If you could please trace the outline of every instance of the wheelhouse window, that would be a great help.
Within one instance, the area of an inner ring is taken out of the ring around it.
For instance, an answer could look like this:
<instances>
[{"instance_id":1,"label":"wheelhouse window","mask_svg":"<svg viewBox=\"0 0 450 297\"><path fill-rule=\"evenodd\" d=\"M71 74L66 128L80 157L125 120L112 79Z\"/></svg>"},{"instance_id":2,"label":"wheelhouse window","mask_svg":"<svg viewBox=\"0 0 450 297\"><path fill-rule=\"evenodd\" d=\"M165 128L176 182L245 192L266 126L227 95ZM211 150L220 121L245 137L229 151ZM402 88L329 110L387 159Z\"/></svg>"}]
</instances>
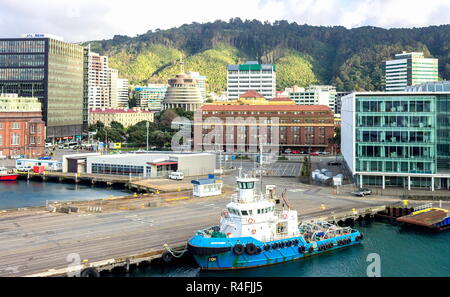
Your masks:
<instances>
[{"instance_id":1,"label":"wheelhouse window","mask_svg":"<svg viewBox=\"0 0 450 297\"><path fill-rule=\"evenodd\" d=\"M240 189L253 189L254 187L254 182L239 182L238 184Z\"/></svg>"}]
</instances>

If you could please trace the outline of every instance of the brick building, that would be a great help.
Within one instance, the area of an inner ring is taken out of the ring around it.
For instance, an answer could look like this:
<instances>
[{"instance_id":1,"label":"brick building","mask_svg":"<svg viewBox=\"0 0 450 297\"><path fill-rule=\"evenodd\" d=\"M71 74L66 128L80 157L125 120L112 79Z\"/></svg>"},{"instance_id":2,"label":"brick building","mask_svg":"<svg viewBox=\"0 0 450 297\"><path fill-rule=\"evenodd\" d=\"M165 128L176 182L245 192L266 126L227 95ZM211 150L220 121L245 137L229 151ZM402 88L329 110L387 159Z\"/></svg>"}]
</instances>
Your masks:
<instances>
[{"instance_id":1,"label":"brick building","mask_svg":"<svg viewBox=\"0 0 450 297\"><path fill-rule=\"evenodd\" d=\"M45 123L42 118L41 104L37 98L27 97L19 97L15 94L0 94L0 154L7 157L21 155L31 158L38 157L44 155L45 137Z\"/></svg>"},{"instance_id":2,"label":"brick building","mask_svg":"<svg viewBox=\"0 0 450 297\"><path fill-rule=\"evenodd\" d=\"M334 136L334 114L328 106L320 105L276 105L262 104L260 105L205 105L201 107L201 121L197 118L194 126L194 139L196 150L201 144L205 150L205 144L209 144L213 138L213 144L222 144L224 151L236 150L241 152L255 151L260 142L275 145L279 144L279 151L283 152L288 149L311 152L320 151L332 151L332 146L328 140ZM222 137L211 137L213 129L222 131ZM264 126L279 128L278 140L271 128L264 129ZM240 123L229 121L238 118L242 119Z\"/></svg>"}]
</instances>

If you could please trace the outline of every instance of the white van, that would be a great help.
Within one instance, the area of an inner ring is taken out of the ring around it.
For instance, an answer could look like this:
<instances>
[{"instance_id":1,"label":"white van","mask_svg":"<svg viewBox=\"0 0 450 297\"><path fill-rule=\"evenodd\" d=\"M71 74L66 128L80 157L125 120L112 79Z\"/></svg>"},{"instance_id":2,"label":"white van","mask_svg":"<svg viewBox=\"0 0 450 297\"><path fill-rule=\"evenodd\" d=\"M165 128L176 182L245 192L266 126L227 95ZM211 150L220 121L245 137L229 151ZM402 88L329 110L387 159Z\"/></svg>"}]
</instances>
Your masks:
<instances>
[{"instance_id":1,"label":"white van","mask_svg":"<svg viewBox=\"0 0 450 297\"><path fill-rule=\"evenodd\" d=\"M169 179L176 180L183 180L184 176L185 175L181 172L171 172L169 175Z\"/></svg>"}]
</instances>

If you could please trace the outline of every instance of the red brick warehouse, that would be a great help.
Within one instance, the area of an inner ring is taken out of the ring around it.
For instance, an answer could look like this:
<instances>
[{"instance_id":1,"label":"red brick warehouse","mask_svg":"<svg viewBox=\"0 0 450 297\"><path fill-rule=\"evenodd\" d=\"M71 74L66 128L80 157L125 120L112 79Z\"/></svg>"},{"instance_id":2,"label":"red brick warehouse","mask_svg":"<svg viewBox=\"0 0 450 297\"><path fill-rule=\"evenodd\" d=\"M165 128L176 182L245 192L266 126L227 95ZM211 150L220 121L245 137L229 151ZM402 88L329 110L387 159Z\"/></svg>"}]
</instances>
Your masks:
<instances>
[{"instance_id":1,"label":"red brick warehouse","mask_svg":"<svg viewBox=\"0 0 450 297\"><path fill-rule=\"evenodd\" d=\"M21 155L25 157L34 158L44 155L45 139L45 123L42 119L41 105L36 98L23 98L12 95L0 95L0 154L7 157Z\"/></svg>"},{"instance_id":2,"label":"red brick warehouse","mask_svg":"<svg viewBox=\"0 0 450 297\"><path fill-rule=\"evenodd\" d=\"M242 124L233 124L227 123L227 118L242 118L245 120L253 117L260 126L260 120L267 120L267 126L279 126L279 151L283 153L286 149L310 152L321 151L326 151L331 152L332 146L329 140L334 137L334 115L332 111L328 106L320 105L274 105L262 104L260 105L205 105L201 107L202 119L202 123L196 123L194 130L196 145L200 138L203 145L206 136L213 129L215 125L204 121L211 117L220 119L223 132L223 150L226 151L227 138L229 143L231 138L237 151L243 150L238 148L238 138L245 142L245 151L249 151L251 145L255 145L258 141L250 141L250 131L252 124L246 124L245 132L238 136L238 126L242 126ZM235 136L230 137L231 130ZM270 142L270 134L267 141ZM201 132L202 137L199 136Z\"/></svg>"}]
</instances>

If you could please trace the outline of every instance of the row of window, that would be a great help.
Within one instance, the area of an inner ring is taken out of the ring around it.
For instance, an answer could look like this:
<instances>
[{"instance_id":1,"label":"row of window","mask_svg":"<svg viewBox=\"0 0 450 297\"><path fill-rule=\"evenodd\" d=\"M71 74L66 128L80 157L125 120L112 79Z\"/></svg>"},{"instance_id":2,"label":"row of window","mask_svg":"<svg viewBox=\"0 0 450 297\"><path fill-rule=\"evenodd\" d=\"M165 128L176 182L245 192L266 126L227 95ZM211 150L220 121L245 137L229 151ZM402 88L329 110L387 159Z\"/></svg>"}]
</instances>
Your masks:
<instances>
[{"instance_id":1,"label":"row of window","mask_svg":"<svg viewBox=\"0 0 450 297\"><path fill-rule=\"evenodd\" d=\"M1 41L0 42L0 53L44 53L45 51L45 41L41 40L3 40Z\"/></svg>"},{"instance_id":2,"label":"row of window","mask_svg":"<svg viewBox=\"0 0 450 297\"><path fill-rule=\"evenodd\" d=\"M20 145L20 135L16 133L12 133L11 136L11 145ZM29 144L41 144L41 137L30 136ZM3 135L0 135L0 146L3 145L4 145L3 140Z\"/></svg>"},{"instance_id":3,"label":"row of window","mask_svg":"<svg viewBox=\"0 0 450 297\"><path fill-rule=\"evenodd\" d=\"M236 209L232 208L228 208L229 213L234 214L240 216L249 216L253 215L253 211L252 209L246 210L242 210L240 211ZM269 207L261 209L256 209L256 213L254 214L263 214L268 213L274 211L274 207L272 206L273 207Z\"/></svg>"}]
</instances>

